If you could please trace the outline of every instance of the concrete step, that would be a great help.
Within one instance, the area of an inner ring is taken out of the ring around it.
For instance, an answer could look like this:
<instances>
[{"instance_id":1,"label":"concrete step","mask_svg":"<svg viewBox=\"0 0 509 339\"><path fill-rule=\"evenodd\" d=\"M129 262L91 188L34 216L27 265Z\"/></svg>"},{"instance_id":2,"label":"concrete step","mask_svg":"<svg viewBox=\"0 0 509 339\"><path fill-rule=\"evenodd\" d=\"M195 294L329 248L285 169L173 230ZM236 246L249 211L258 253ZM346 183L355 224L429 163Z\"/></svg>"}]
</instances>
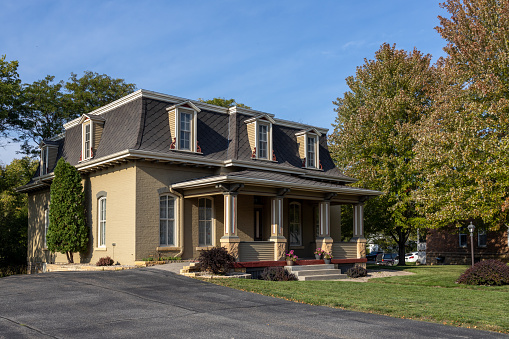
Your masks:
<instances>
[{"instance_id":1,"label":"concrete step","mask_svg":"<svg viewBox=\"0 0 509 339\"><path fill-rule=\"evenodd\" d=\"M320 269L318 270L306 270L294 271L290 272L300 277L302 276L321 275L334 274L338 274L342 272L338 269Z\"/></svg>"},{"instance_id":2,"label":"concrete step","mask_svg":"<svg viewBox=\"0 0 509 339\"><path fill-rule=\"evenodd\" d=\"M334 269L334 264L320 264L318 265L301 265L289 266L285 266L286 269L292 272L300 271L313 270L330 269Z\"/></svg>"},{"instance_id":3,"label":"concrete step","mask_svg":"<svg viewBox=\"0 0 509 339\"><path fill-rule=\"evenodd\" d=\"M327 280L331 280L346 279L348 275L344 274L328 274L324 275L318 275L304 276L300 276L298 277L299 281L312 281Z\"/></svg>"}]
</instances>

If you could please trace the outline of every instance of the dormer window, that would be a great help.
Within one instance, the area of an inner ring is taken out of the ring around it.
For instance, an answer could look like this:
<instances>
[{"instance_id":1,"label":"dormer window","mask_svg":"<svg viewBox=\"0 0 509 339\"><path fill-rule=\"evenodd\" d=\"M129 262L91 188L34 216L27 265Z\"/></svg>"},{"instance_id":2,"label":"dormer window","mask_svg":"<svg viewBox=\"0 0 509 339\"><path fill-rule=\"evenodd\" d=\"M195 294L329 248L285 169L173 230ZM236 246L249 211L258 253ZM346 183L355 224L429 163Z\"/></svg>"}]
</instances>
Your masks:
<instances>
[{"instance_id":1,"label":"dormer window","mask_svg":"<svg viewBox=\"0 0 509 339\"><path fill-rule=\"evenodd\" d=\"M47 174L48 170L48 151L46 147L43 147L41 151L41 175L43 175Z\"/></svg>"},{"instance_id":2,"label":"dormer window","mask_svg":"<svg viewBox=\"0 0 509 339\"><path fill-rule=\"evenodd\" d=\"M301 158L302 162L302 167L313 169L320 169L319 148L319 140L321 133L313 128L314 129L304 130L296 133L298 145L299 145L299 154Z\"/></svg>"},{"instance_id":3,"label":"dormer window","mask_svg":"<svg viewBox=\"0 0 509 339\"><path fill-rule=\"evenodd\" d=\"M252 151L252 159L269 160L275 161L273 154L272 129L272 124L275 122L269 114L263 114L253 118L246 120L249 141Z\"/></svg>"},{"instance_id":4,"label":"dormer window","mask_svg":"<svg viewBox=\"0 0 509 339\"><path fill-rule=\"evenodd\" d=\"M198 144L197 133L197 113L201 111L200 109L191 102L187 101L167 108L169 115L169 122L172 139L170 149L194 152L202 152Z\"/></svg>"},{"instance_id":5,"label":"dormer window","mask_svg":"<svg viewBox=\"0 0 509 339\"><path fill-rule=\"evenodd\" d=\"M104 128L104 123L105 119L98 116L85 114L81 117L80 122L82 126L82 149L81 154L80 161L85 161L93 158L99 144L100 139Z\"/></svg>"},{"instance_id":6,"label":"dormer window","mask_svg":"<svg viewBox=\"0 0 509 339\"><path fill-rule=\"evenodd\" d=\"M44 175L49 174L55 163L58 151L58 142L47 140L43 140L39 146L41 148L40 171L40 175Z\"/></svg>"}]
</instances>

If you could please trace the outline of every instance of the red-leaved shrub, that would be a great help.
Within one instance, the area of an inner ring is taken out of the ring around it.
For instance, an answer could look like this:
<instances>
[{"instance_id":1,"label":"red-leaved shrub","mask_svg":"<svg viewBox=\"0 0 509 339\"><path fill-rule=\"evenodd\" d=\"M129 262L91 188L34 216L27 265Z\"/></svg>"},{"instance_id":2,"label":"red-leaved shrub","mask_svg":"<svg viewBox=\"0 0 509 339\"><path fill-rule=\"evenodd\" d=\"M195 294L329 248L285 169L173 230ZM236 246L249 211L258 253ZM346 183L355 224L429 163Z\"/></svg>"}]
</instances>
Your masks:
<instances>
[{"instance_id":1,"label":"red-leaved shrub","mask_svg":"<svg viewBox=\"0 0 509 339\"><path fill-rule=\"evenodd\" d=\"M214 248L207 250L202 251L198 259L200 266L201 271L207 271L211 272L215 274L226 274L232 266L236 259L223 247L214 247Z\"/></svg>"},{"instance_id":2,"label":"red-leaved shrub","mask_svg":"<svg viewBox=\"0 0 509 339\"><path fill-rule=\"evenodd\" d=\"M107 256L108 257L103 257L99 259L99 260L96 264L96 266L110 266L114 264L114 260Z\"/></svg>"},{"instance_id":3,"label":"red-leaved shrub","mask_svg":"<svg viewBox=\"0 0 509 339\"><path fill-rule=\"evenodd\" d=\"M459 278L456 282L465 284L474 285L504 285L509 284L509 266L501 261L495 260L490 259L476 263L474 266L466 270Z\"/></svg>"}]
</instances>

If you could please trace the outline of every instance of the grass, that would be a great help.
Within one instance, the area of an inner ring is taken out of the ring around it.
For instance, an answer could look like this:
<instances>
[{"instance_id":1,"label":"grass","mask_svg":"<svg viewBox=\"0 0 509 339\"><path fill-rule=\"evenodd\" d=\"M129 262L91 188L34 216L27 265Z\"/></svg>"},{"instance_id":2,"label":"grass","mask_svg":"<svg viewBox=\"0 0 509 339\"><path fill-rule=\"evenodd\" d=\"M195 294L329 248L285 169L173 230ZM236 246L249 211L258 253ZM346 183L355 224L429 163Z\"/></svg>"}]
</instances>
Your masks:
<instances>
[{"instance_id":1,"label":"grass","mask_svg":"<svg viewBox=\"0 0 509 339\"><path fill-rule=\"evenodd\" d=\"M454 282L469 266L459 265L442 265L440 266L422 266L394 267L393 269L409 271L416 274L412 275L372 279L368 283L331 281L270 282L260 280L236 279L212 280L213 283L238 289L304 303L386 315L458 326L509 333L509 318L506 313L509 302L509 286L475 286L459 285Z\"/></svg>"}]
</instances>

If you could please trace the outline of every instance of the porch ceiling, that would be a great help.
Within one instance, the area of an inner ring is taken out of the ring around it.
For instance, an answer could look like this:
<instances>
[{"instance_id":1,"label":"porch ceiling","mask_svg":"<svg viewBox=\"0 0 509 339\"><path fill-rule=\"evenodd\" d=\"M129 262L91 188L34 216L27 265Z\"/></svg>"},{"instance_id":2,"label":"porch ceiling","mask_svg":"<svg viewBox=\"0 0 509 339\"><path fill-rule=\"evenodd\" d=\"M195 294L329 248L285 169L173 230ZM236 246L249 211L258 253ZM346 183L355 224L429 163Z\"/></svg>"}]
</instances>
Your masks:
<instances>
[{"instance_id":1,"label":"porch ceiling","mask_svg":"<svg viewBox=\"0 0 509 339\"><path fill-rule=\"evenodd\" d=\"M275 188L286 188L307 191L343 194L357 196L377 196L382 194L382 192L366 189L359 188L307 179L302 178L286 174L262 171L250 170L243 170L245 171L233 172L222 175L208 176L200 178L177 183L170 185L171 189L191 189L212 187L218 184L230 184L237 183L247 185L252 185Z\"/></svg>"}]
</instances>

